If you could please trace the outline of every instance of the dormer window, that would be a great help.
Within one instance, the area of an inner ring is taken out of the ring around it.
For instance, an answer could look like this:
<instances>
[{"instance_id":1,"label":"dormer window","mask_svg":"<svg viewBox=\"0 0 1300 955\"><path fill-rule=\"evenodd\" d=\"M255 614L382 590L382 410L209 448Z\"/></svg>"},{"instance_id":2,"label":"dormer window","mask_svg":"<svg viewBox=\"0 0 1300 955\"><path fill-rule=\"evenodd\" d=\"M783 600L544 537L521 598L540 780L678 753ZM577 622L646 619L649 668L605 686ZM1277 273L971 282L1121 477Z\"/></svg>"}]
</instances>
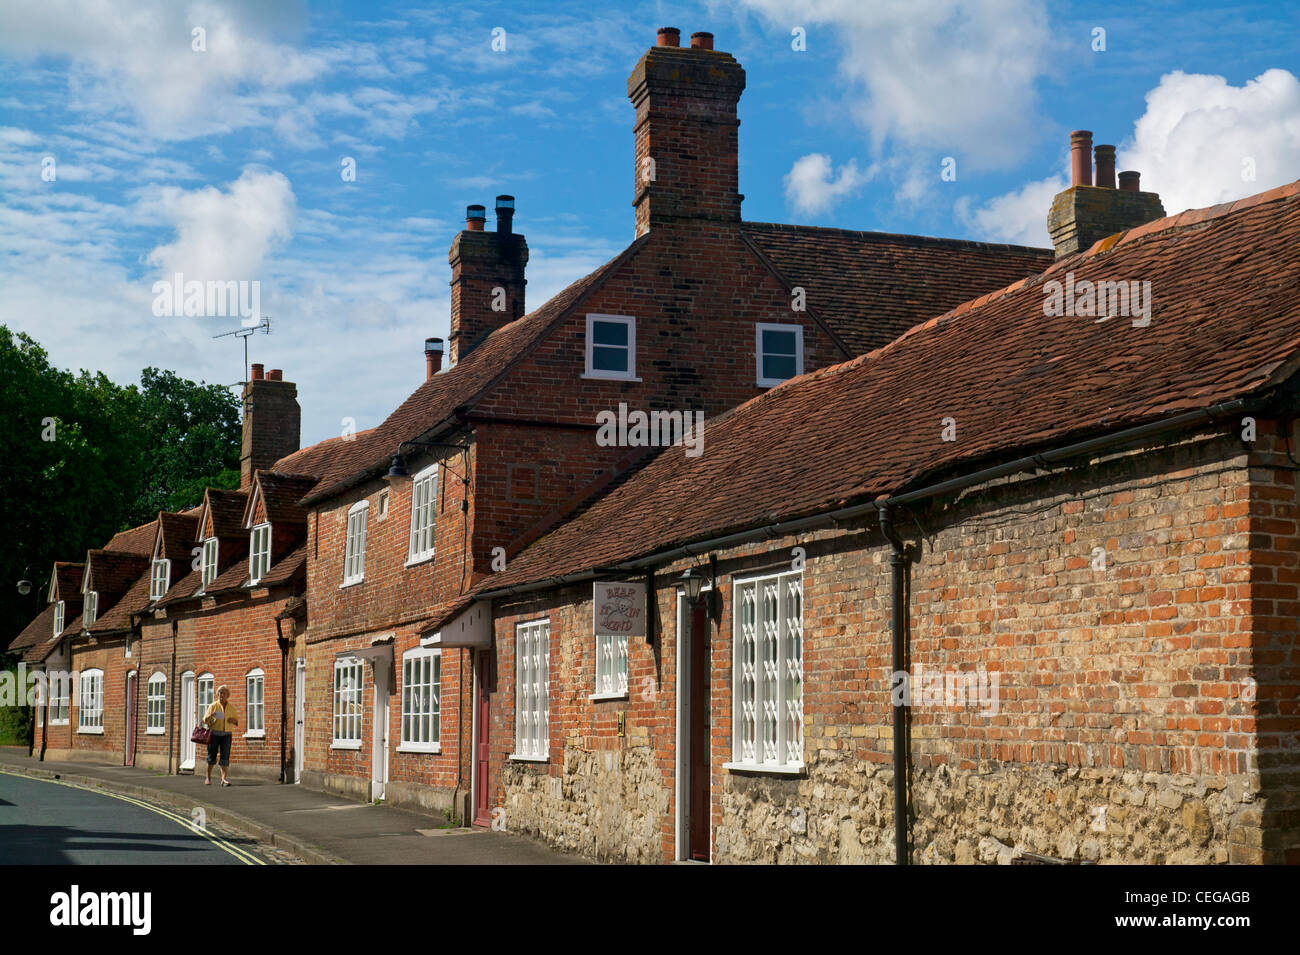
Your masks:
<instances>
[{"instance_id":1,"label":"dormer window","mask_svg":"<svg viewBox=\"0 0 1300 955\"><path fill-rule=\"evenodd\" d=\"M201 573L202 577L202 589L204 589L214 581L218 575L218 556L219 542L216 536L205 540L203 544Z\"/></svg>"},{"instance_id":2,"label":"dormer window","mask_svg":"<svg viewBox=\"0 0 1300 955\"><path fill-rule=\"evenodd\" d=\"M635 366L636 351L635 332L635 317L628 316L589 314L587 320L585 377L620 380L637 380Z\"/></svg>"},{"instance_id":3,"label":"dormer window","mask_svg":"<svg viewBox=\"0 0 1300 955\"><path fill-rule=\"evenodd\" d=\"M364 563L369 504L366 499L353 504L348 512L345 546L344 574L343 587L361 582L364 577Z\"/></svg>"},{"instance_id":4,"label":"dormer window","mask_svg":"<svg viewBox=\"0 0 1300 955\"><path fill-rule=\"evenodd\" d=\"M83 608L83 628L88 628L96 622L97 616L97 608L98 596L95 590L86 591Z\"/></svg>"},{"instance_id":5,"label":"dormer window","mask_svg":"<svg viewBox=\"0 0 1300 955\"><path fill-rule=\"evenodd\" d=\"M253 527L250 538L250 585L258 583L269 571L271 544L271 526L269 522Z\"/></svg>"},{"instance_id":6,"label":"dormer window","mask_svg":"<svg viewBox=\"0 0 1300 955\"><path fill-rule=\"evenodd\" d=\"M62 599L56 602L53 629L53 634L56 638L65 628L65 603Z\"/></svg>"},{"instance_id":7,"label":"dormer window","mask_svg":"<svg viewBox=\"0 0 1300 955\"><path fill-rule=\"evenodd\" d=\"M155 559L152 563L150 596L152 600L159 600L165 595L170 585L170 561L166 559Z\"/></svg>"}]
</instances>

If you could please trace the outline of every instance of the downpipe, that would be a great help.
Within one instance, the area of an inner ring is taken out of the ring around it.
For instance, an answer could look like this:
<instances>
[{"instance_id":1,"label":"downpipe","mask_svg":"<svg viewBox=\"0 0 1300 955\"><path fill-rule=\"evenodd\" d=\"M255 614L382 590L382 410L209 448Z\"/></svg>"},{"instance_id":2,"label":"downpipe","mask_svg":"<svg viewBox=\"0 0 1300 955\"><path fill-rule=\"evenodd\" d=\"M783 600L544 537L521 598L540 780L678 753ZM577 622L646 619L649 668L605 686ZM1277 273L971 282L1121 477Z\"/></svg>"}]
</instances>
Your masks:
<instances>
[{"instance_id":1,"label":"downpipe","mask_svg":"<svg viewBox=\"0 0 1300 955\"><path fill-rule=\"evenodd\" d=\"M895 836L895 865L910 865L909 839L910 825L907 794L908 772L907 722L910 718L910 702L908 694L903 694L896 703L893 699L893 678L891 674L890 686L893 738L893 781ZM892 674L906 673L906 594L907 558L903 544L893 527L893 508L886 502L879 509L881 530L891 546L890 560L891 576L891 613L890 622L892 649Z\"/></svg>"}]
</instances>

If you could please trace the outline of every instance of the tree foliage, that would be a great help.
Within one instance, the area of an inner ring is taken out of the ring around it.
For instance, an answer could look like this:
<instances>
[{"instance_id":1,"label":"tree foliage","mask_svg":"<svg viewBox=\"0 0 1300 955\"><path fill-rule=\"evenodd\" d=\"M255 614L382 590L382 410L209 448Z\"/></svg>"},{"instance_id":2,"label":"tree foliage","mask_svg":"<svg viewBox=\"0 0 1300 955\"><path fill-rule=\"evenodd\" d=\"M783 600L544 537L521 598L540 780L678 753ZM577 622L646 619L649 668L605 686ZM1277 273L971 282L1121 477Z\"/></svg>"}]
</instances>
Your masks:
<instances>
[{"instance_id":1,"label":"tree foliage","mask_svg":"<svg viewBox=\"0 0 1300 955\"><path fill-rule=\"evenodd\" d=\"M0 325L0 407L5 408L8 426L0 430L0 646L6 645L44 606L43 586L55 560L82 561L88 548L103 546L115 532L153 520L159 510L180 510L200 503L205 486L238 487L240 443L239 400L225 386L191 382L168 371L145 368L139 385L119 386L102 373L74 373L51 366L46 352L31 338ZM21 597L14 586L26 571L38 592Z\"/></svg>"}]
</instances>

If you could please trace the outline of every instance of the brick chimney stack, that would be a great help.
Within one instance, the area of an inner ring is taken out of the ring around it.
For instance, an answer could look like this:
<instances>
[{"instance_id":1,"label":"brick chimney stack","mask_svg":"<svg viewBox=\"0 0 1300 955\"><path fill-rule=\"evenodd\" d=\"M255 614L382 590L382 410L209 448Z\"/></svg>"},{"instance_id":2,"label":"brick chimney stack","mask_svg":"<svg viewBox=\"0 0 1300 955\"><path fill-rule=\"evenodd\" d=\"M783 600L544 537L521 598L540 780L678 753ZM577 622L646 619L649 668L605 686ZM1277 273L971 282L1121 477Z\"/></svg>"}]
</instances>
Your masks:
<instances>
[{"instance_id":1,"label":"brick chimney stack","mask_svg":"<svg viewBox=\"0 0 1300 955\"><path fill-rule=\"evenodd\" d=\"M1096 174L1094 186L1092 155L1092 132L1084 130L1071 132L1072 185L1054 198L1048 217L1048 226L1058 258L1086 250L1096 241L1166 216L1158 194L1138 191L1139 173L1131 171L1119 172L1119 189L1116 188L1115 148L1112 144L1095 146Z\"/></svg>"},{"instance_id":2,"label":"brick chimney stack","mask_svg":"<svg viewBox=\"0 0 1300 955\"><path fill-rule=\"evenodd\" d=\"M692 35L689 48L681 48L678 28L660 28L656 44L641 57L628 79L628 95L635 109L634 196L637 236L656 226L691 220L739 223L742 197L738 190L738 101L745 87L745 71L730 54L713 50L713 34L698 32Z\"/></svg>"},{"instance_id":3,"label":"brick chimney stack","mask_svg":"<svg viewBox=\"0 0 1300 955\"><path fill-rule=\"evenodd\" d=\"M249 381L242 392L244 410L241 455L241 489L246 490L251 486L254 470L270 469L278 459L299 450L301 412L297 399L296 384L283 380L281 369L276 369L264 374L264 365L253 364Z\"/></svg>"},{"instance_id":4,"label":"brick chimney stack","mask_svg":"<svg viewBox=\"0 0 1300 955\"><path fill-rule=\"evenodd\" d=\"M496 201L497 230L494 234L484 231L485 209L480 205L470 205L467 210L467 226L454 240L449 253L451 272L451 328L448 342L450 362L453 366L466 356L480 341L497 328L522 316L525 312L525 271L528 258L528 247L524 236L513 233L514 196L502 195Z\"/></svg>"}]
</instances>

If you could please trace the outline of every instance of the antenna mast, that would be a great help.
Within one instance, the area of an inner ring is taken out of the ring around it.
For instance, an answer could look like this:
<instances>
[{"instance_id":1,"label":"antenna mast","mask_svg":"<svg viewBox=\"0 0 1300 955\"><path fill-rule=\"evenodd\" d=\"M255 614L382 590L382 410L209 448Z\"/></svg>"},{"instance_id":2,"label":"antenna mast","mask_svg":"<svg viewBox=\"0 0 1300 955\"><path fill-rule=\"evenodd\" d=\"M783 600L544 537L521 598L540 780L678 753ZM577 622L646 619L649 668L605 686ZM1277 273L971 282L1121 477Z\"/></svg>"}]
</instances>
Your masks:
<instances>
[{"instance_id":1,"label":"antenna mast","mask_svg":"<svg viewBox=\"0 0 1300 955\"><path fill-rule=\"evenodd\" d=\"M245 379L235 383L239 386L245 386L248 382L249 367L248 360L248 338L260 330L269 335L271 331L271 316L263 316L259 325L248 328L241 328L234 331L219 334L211 337L215 340L219 338L234 336L242 339L244 344L244 369Z\"/></svg>"}]
</instances>

